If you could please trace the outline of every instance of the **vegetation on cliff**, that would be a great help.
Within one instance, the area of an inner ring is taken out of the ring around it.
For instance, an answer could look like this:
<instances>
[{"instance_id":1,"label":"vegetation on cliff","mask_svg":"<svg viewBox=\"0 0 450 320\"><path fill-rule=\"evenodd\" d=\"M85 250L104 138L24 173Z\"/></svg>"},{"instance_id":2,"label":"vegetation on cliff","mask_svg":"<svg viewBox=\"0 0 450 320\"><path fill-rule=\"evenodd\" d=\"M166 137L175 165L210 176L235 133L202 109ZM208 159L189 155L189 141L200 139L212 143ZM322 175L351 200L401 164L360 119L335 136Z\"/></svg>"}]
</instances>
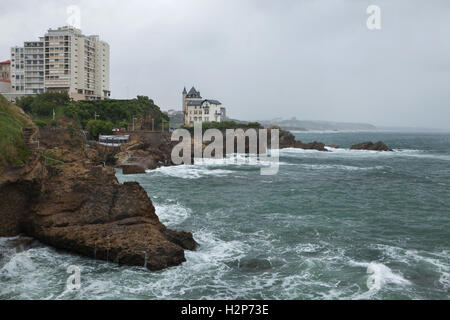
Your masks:
<instances>
[{"instance_id":1,"label":"vegetation on cliff","mask_svg":"<svg viewBox=\"0 0 450 320\"><path fill-rule=\"evenodd\" d=\"M21 109L10 103L0 94L0 169L9 165L19 165L24 163L27 161L30 151L23 139L22 128L31 127L32 124L23 113Z\"/></svg>"},{"instance_id":2,"label":"vegetation on cliff","mask_svg":"<svg viewBox=\"0 0 450 320\"><path fill-rule=\"evenodd\" d=\"M230 129L236 129L240 128L244 129L255 128L261 128L261 127L260 123L256 122L250 122L246 124L240 123L233 121L225 121L223 122L203 122L202 125L202 130L205 131L209 129L217 129L221 130ZM193 126L182 126L182 128L186 129L193 132L194 128Z\"/></svg>"},{"instance_id":3,"label":"vegetation on cliff","mask_svg":"<svg viewBox=\"0 0 450 320\"><path fill-rule=\"evenodd\" d=\"M46 120L50 120L53 116L53 112L58 115L62 113L64 107L71 101L67 93L52 93L44 93L34 96L25 96L21 98L17 99L16 104L23 109L26 113L30 115L36 119Z\"/></svg>"},{"instance_id":4,"label":"vegetation on cliff","mask_svg":"<svg viewBox=\"0 0 450 320\"><path fill-rule=\"evenodd\" d=\"M111 134L112 131L114 127L113 123L109 121L95 120L89 120L86 126L86 129L92 137L98 138L99 134L106 135Z\"/></svg>"},{"instance_id":5,"label":"vegetation on cliff","mask_svg":"<svg viewBox=\"0 0 450 320\"><path fill-rule=\"evenodd\" d=\"M160 129L163 122L169 123L169 117L161 111L154 101L145 96L139 96L134 99L124 100L106 99L108 100L75 101L71 100L66 93L45 93L34 96L29 96L18 99L17 105L33 118L34 122L40 127L46 127L57 126L53 120L53 111L57 119L65 118L69 122L74 122L77 127L88 130L88 125L90 121L89 128L94 128L92 136L96 136L100 133L111 133L96 129L109 127L110 123L114 126L122 128L128 128L129 124L144 117L150 117L154 123L154 129ZM96 120L102 122L91 122Z\"/></svg>"},{"instance_id":6,"label":"vegetation on cliff","mask_svg":"<svg viewBox=\"0 0 450 320\"><path fill-rule=\"evenodd\" d=\"M168 116L163 113L158 106L154 104L154 101L145 96L139 96L135 99L125 100L99 100L70 102L64 110L64 114L69 117L78 120L83 128L86 128L89 121L92 120L99 120L108 121L118 126L133 122L133 118L139 119L146 115L150 114L155 124L155 128L158 128L164 119L167 123L169 120Z\"/></svg>"}]
</instances>

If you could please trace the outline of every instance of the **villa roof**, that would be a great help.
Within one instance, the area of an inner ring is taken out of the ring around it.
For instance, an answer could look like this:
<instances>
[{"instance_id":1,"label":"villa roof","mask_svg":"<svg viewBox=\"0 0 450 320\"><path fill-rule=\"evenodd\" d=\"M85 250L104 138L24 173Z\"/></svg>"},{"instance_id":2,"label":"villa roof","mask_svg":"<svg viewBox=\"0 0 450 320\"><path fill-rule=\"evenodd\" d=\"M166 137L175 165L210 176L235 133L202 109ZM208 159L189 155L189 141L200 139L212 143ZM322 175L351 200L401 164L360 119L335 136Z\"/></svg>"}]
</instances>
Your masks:
<instances>
[{"instance_id":1,"label":"villa roof","mask_svg":"<svg viewBox=\"0 0 450 320\"><path fill-rule=\"evenodd\" d=\"M222 103L217 100L207 99L203 100L196 100L188 101L187 104L189 106L199 106L203 105L204 102L208 102L212 104L218 105L222 105L220 104Z\"/></svg>"},{"instance_id":2,"label":"villa roof","mask_svg":"<svg viewBox=\"0 0 450 320\"><path fill-rule=\"evenodd\" d=\"M198 106L202 105L203 101L201 100L195 100L191 101L188 101L187 104L189 106Z\"/></svg>"},{"instance_id":3,"label":"villa roof","mask_svg":"<svg viewBox=\"0 0 450 320\"><path fill-rule=\"evenodd\" d=\"M207 99L203 101L207 101L212 104L221 105L221 104L222 103L217 100L213 100Z\"/></svg>"},{"instance_id":4,"label":"villa roof","mask_svg":"<svg viewBox=\"0 0 450 320\"><path fill-rule=\"evenodd\" d=\"M197 95L198 93L196 89L194 88L196 87L192 87L188 94L189 95Z\"/></svg>"}]
</instances>

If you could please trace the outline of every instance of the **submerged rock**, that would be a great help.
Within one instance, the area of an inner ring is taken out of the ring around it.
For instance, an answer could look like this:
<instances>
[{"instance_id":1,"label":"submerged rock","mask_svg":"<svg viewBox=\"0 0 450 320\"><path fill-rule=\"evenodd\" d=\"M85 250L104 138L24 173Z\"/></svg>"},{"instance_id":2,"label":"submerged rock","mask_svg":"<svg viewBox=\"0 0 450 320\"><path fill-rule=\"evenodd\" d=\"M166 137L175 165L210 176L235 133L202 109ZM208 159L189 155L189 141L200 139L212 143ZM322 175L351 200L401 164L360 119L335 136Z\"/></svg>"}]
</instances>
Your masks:
<instances>
[{"instance_id":1,"label":"submerged rock","mask_svg":"<svg viewBox=\"0 0 450 320\"><path fill-rule=\"evenodd\" d=\"M239 261L238 268L243 271L250 272L256 272L268 270L272 268L272 265L270 261L266 259L258 259L256 258L252 259L248 259L246 258Z\"/></svg>"},{"instance_id":2,"label":"submerged rock","mask_svg":"<svg viewBox=\"0 0 450 320\"><path fill-rule=\"evenodd\" d=\"M240 271L241 272L250 273L259 272L263 272L267 270L272 269L273 267L272 263L268 259L262 258L253 258L245 257L239 260L234 260L227 263L228 266L235 269Z\"/></svg>"},{"instance_id":3,"label":"submerged rock","mask_svg":"<svg viewBox=\"0 0 450 320\"><path fill-rule=\"evenodd\" d=\"M382 151L393 151L392 149L388 148L386 144L385 143L381 141L375 143L368 141L370 142L365 142L358 144L354 145L349 149L354 150L363 150Z\"/></svg>"}]
</instances>

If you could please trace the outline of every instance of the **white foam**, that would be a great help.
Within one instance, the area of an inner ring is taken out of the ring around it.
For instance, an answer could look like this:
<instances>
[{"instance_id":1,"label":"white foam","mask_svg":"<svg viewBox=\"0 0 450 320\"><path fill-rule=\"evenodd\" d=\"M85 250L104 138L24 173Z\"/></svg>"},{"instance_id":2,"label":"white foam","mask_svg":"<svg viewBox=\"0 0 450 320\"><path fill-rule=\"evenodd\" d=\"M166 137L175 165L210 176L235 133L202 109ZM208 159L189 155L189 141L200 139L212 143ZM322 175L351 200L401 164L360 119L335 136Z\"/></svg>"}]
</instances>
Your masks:
<instances>
[{"instance_id":1,"label":"white foam","mask_svg":"<svg viewBox=\"0 0 450 320\"><path fill-rule=\"evenodd\" d=\"M212 167L233 166L268 166L272 164L272 161L276 160L276 158L270 158L271 150L268 150L268 156L260 156L245 154L235 154L229 155L221 159L203 158L198 159L194 159L195 163L193 164L200 166ZM280 165L292 165L289 163L279 162Z\"/></svg>"},{"instance_id":2,"label":"white foam","mask_svg":"<svg viewBox=\"0 0 450 320\"><path fill-rule=\"evenodd\" d=\"M300 166L307 169L318 170L338 170L359 171L378 170L386 168L383 166L363 167L352 166L346 165L335 165L315 164L302 164L298 165Z\"/></svg>"},{"instance_id":3,"label":"white foam","mask_svg":"<svg viewBox=\"0 0 450 320\"><path fill-rule=\"evenodd\" d=\"M362 262L350 261L350 265L356 266L363 267L367 268L366 271L368 275L366 285L369 290L361 294L360 293L356 294L353 298L358 299L367 299L371 297L379 291L383 289L386 285L391 284L402 286L411 285L411 282L403 277L401 273L395 273L388 267L382 263L374 262L366 263L368 262Z\"/></svg>"},{"instance_id":4,"label":"white foam","mask_svg":"<svg viewBox=\"0 0 450 320\"><path fill-rule=\"evenodd\" d=\"M153 170L145 171L149 174L160 174L173 177L185 179L197 179L208 176L215 176L219 177L228 175L234 172L229 170L217 169L203 168L199 166L191 165L184 165L180 166L163 167Z\"/></svg>"},{"instance_id":5,"label":"white foam","mask_svg":"<svg viewBox=\"0 0 450 320\"><path fill-rule=\"evenodd\" d=\"M192 211L188 208L186 208L179 203L173 204L154 204L156 213L162 223L169 227L178 225L185 221L191 215Z\"/></svg>"},{"instance_id":6,"label":"white foam","mask_svg":"<svg viewBox=\"0 0 450 320\"><path fill-rule=\"evenodd\" d=\"M381 250L388 256L392 259L396 260L409 265L420 263L425 263L435 271L440 274L438 282L446 289L450 289L450 264L448 263L450 255L448 251L444 251L440 253L433 252L429 252L414 250L409 249L409 250L393 246L383 245L378 245L374 247Z\"/></svg>"},{"instance_id":7,"label":"white foam","mask_svg":"<svg viewBox=\"0 0 450 320\"><path fill-rule=\"evenodd\" d=\"M312 243L305 243L303 244L298 244L294 249L295 252L298 253L314 253L319 251L322 250L323 247L321 245Z\"/></svg>"},{"instance_id":8,"label":"white foam","mask_svg":"<svg viewBox=\"0 0 450 320\"><path fill-rule=\"evenodd\" d=\"M280 155L287 156L296 157L300 156L305 157L311 156L327 158L331 158L335 157L342 158L362 158L360 159L369 158L387 158L402 157L417 158L432 159L446 161L450 161L450 155L446 155L430 153L426 151L413 149L393 149L393 152L389 152L368 150L353 150L346 148L340 148L324 147L330 152L324 152L316 150L301 149L295 148L286 148L280 150Z\"/></svg>"},{"instance_id":9,"label":"white foam","mask_svg":"<svg viewBox=\"0 0 450 320\"><path fill-rule=\"evenodd\" d=\"M11 277L16 277L30 272L35 270L36 266L30 258L29 253L26 251L12 255L8 262L0 269L0 274L5 275Z\"/></svg>"}]
</instances>

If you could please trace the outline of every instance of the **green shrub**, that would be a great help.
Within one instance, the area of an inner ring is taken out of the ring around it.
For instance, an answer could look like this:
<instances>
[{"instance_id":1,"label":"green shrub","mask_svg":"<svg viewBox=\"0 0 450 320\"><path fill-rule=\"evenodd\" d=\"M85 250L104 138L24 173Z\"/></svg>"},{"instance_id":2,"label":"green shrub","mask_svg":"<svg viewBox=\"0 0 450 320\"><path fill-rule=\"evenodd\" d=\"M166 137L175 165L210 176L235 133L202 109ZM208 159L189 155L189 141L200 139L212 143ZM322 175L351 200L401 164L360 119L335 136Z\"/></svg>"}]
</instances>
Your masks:
<instances>
[{"instance_id":1,"label":"green shrub","mask_svg":"<svg viewBox=\"0 0 450 320\"><path fill-rule=\"evenodd\" d=\"M246 124L242 123L238 123L234 121L225 121L223 122L203 122L202 125L202 130L205 131L209 129L217 129L221 130L232 129L236 129L240 128L244 129L253 128L258 128L262 126L257 122L250 122ZM193 126L182 126L182 128L184 128L192 132L193 132L194 128Z\"/></svg>"},{"instance_id":2,"label":"green shrub","mask_svg":"<svg viewBox=\"0 0 450 320\"><path fill-rule=\"evenodd\" d=\"M119 123L119 127L122 128L126 129L127 131L128 127L128 122L124 121L122 121Z\"/></svg>"},{"instance_id":3,"label":"green shrub","mask_svg":"<svg viewBox=\"0 0 450 320\"><path fill-rule=\"evenodd\" d=\"M26 118L21 115L20 109L10 103L0 94L0 168L9 165L16 165L25 163L27 161L30 151L23 140L22 128L31 126L31 123Z\"/></svg>"},{"instance_id":4,"label":"green shrub","mask_svg":"<svg viewBox=\"0 0 450 320\"><path fill-rule=\"evenodd\" d=\"M42 120L37 120L39 119L35 120L34 121L34 122L38 127L43 128L47 127L47 122Z\"/></svg>"},{"instance_id":5,"label":"green shrub","mask_svg":"<svg viewBox=\"0 0 450 320\"><path fill-rule=\"evenodd\" d=\"M99 135L109 135L111 134L114 127L113 123L109 121L95 120L89 120L87 124L86 128L90 135L94 138L98 138Z\"/></svg>"},{"instance_id":6,"label":"green shrub","mask_svg":"<svg viewBox=\"0 0 450 320\"><path fill-rule=\"evenodd\" d=\"M261 127L261 124L258 122L249 122L248 124L247 122L247 127L252 128L257 128Z\"/></svg>"},{"instance_id":7,"label":"green shrub","mask_svg":"<svg viewBox=\"0 0 450 320\"><path fill-rule=\"evenodd\" d=\"M67 128L69 131L70 136L73 137L75 132L75 131L72 124L69 124L68 123Z\"/></svg>"}]
</instances>

